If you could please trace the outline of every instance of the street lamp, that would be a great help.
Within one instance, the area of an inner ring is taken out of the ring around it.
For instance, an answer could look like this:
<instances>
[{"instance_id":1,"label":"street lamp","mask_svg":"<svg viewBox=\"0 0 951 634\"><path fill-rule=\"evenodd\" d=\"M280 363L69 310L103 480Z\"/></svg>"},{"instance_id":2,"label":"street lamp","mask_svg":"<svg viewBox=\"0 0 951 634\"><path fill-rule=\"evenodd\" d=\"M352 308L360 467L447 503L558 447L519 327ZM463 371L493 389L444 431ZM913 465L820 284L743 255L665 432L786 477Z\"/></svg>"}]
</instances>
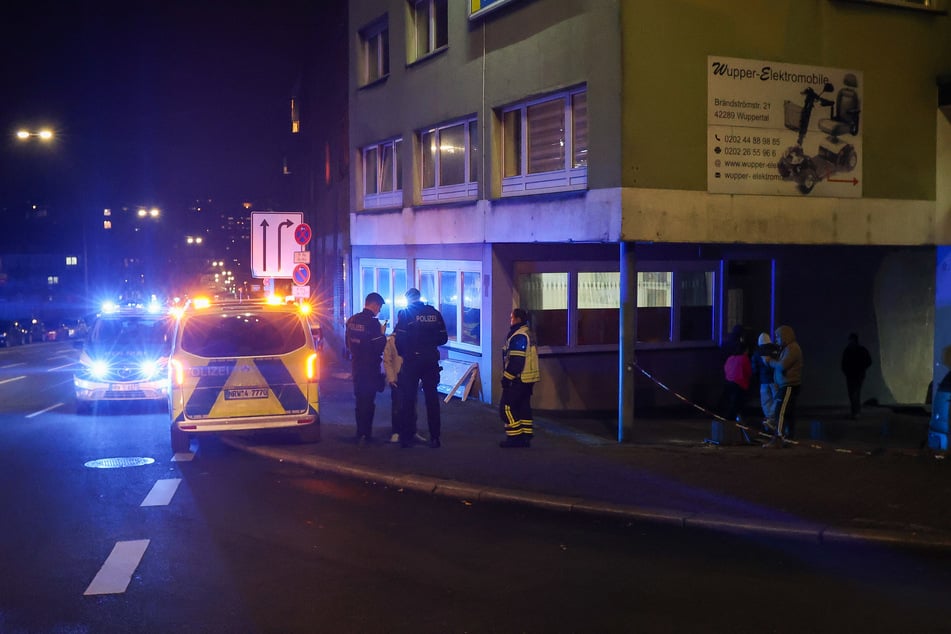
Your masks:
<instances>
[{"instance_id":1,"label":"street lamp","mask_svg":"<svg viewBox=\"0 0 951 634\"><path fill-rule=\"evenodd\" d=\"M17 139L24 142L29 140L32 138L37 138L43 142L48 142L52 140L54 136L53 131L47 128L36 130L21 129L16 132Z\"/></svg>"}]
</instances>

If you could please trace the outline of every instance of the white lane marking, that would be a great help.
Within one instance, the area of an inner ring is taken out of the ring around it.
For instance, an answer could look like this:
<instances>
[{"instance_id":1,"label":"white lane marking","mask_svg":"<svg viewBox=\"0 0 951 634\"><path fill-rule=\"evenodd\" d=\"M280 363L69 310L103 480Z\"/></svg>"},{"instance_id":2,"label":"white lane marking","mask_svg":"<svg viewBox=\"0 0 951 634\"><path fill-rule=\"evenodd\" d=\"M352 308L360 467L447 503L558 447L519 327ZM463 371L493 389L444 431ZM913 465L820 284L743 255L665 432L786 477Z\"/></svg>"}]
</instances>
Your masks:
<instances>
[{"instance_id":1,"label":"white lane marking","mask_svg":"<svg viewBox=\"0 0 951 634\"><path fill-rule=\"evenodd\" d=\"M169 504L177 489L181 481L180 477L171 479L163 479L156 481L149 493L140 505L141 507L152 506L163 506Z\"/></svg>"},{"instance_id":2,"label":"white lane marking","mask_svg":"<svg viewBox=\"0 0 951 634\"><path fill-rule=\"evenodd\" d=\"M0 380L0 384L3 384L19 380L26 378L25 374L20 376L14 377L6 379Z\"/></svg>"},{"instance_id":3,"label":"white lane marking","mask_svg":"<svg viewBox=\"0 0 951 634\"><path fill-rule=\"evenodd\" d=\"M178 453L175 453L170 461L177 462L185 462L194 460L195 454L190 452L182 452Z\"/></svg>"},{"instance_id":4,"label":"white lane marking","mask_svg":"<svg viewBox=\"0 0 951 634\"><path fill-rule=\"evenodd\" d=\"M64 404L60 402L48 407L30 414L26 415L26 418L30 419L47 412L57 408L63 406Z\"/></svg>"},{"instance_id":5,"label":"white lane marking","mask_svg":"<svg viewBox=\"0 0 951 634\"><path fill-rule=\"evenodd\" d=\"M1 366L0 365L0 369L5 369L19 366L26 365L26 363L24 362L19 362L15 363L12 363Z\"/></svg>"},{"instance_id":6,"label":"white lane marking","mask_svg":"<svg viewBox=\"0 0 951 634\"><path fill-rule=\"evenodd\" d=\"M78 362L72 362L70 363L50 368L45 371L50 372L56 371L67 368L77 365Z\"/></svg>"},{"instance_id":7,"label":"white lane marking","mask_svg":"<svg viewBox=\"0 0 951 634\"><path fill-rule=\"evenodd\" d=\"M151 540L145 539L117 542L107 559L83 594L85 595L116 594L124 593L129 585L131 578L143 556Z\"/></svg>"}]
</instances>

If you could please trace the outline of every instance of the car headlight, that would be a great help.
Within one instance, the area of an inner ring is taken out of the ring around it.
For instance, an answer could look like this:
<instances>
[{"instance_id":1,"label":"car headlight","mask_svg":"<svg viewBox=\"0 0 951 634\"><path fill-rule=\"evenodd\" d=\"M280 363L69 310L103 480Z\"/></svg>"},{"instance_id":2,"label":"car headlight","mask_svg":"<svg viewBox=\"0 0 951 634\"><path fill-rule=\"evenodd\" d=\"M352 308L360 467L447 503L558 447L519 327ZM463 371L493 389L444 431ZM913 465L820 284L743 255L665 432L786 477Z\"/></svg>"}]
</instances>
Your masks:
<instances>
[{"instance_id":1,"label":"car headlight","mask_svg":"<svg viewBox=\"0 0 951 634\"><path fill-rule=\"evenodd\" d=\"M102 379L106 377L109 371L109 364L104 361L98 360L92 362L89 367L89 371L92 376L97 379Z\"/></svg>"},{"instance_id":2,"label":"car headlight","mask_svg":"<svg viewBox=\"0 0 951 634\"><path fill-rule=\"evenodd\" d=\"M167 362L164 360L150 360L141 362L139 366L139 370L142 376L146 379L151 379L163 374L166 372Z\"/></svg>"}]
</instances>

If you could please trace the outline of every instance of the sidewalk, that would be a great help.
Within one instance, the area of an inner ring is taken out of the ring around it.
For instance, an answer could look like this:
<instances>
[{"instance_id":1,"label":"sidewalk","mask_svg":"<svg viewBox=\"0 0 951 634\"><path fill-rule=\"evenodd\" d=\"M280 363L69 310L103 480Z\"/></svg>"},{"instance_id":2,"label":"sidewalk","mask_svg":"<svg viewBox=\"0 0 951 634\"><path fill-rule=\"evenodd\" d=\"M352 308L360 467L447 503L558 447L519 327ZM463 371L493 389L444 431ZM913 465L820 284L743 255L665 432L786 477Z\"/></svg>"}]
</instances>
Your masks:
<instances>
[{"instance_id":1,"label":"sidewalk","mask_svg":"<svg viewBox=\"0 0 951 634\"><path fill-rule=\"evenodd\" d=\"M781 450L765 449L757 444L711 444L711 420L693 409L675 417L636 418L632 441L618 444L615 421L536 416L535 438L530 449L500 449L497 443L504 437L496 409L479 401L454 399L442 405L442 449L420 445L406 450L390 442L390 392L378 395L373 444L362 448L355 443L352 388L347 369L335 366L324 371L320 394L322 442L298 446L276 436L227 436L227 442L246 451L340 475L381 482L393 487L466 500L525 504L548 509L664 523L674 527L690 527L827 542L868 541L951 549L951 461L923 447L929 418L911 409L896 412L884 407L867 408L856 422L835 411L800 411L797 421L797 443ZM425 411L420 402L420 431L426 436ZM809 431L821 429L824 440L811 440Z\"/></svg>"}]
</instances>

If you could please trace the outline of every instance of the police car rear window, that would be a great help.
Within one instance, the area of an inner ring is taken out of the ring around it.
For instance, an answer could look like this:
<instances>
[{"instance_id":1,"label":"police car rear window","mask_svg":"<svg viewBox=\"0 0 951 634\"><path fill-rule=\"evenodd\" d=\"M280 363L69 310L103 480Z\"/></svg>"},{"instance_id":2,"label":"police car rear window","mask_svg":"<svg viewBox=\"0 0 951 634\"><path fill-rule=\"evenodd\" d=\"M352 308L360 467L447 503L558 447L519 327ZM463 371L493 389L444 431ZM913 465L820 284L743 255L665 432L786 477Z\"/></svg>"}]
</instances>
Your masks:
<instances>
[{"instance_id":1,"label":"police car rear window","mask_svg":"<svg viewBox=\"0 0 951 634\"><path fill-rule=\"evenodd\" d=\"M282 355L296 350L307 344L307 336L298 316L292 313L260 313L218 314L192 315L183 325L180 348L191 354L206 357L259 356Z\"/></svg>"}]
</instances>

